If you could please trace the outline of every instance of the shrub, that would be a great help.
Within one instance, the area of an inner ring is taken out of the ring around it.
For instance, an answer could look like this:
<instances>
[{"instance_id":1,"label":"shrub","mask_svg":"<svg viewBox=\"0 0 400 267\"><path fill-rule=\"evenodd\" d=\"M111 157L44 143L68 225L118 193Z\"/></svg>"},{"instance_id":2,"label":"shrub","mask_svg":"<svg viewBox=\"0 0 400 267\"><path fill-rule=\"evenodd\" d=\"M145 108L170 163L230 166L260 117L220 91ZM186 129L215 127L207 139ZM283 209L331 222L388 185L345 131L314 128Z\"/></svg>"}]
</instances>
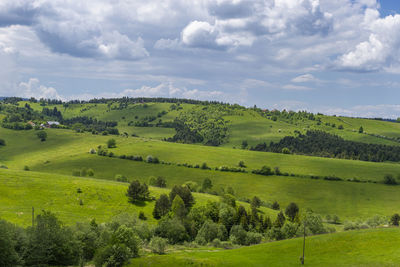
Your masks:
<instances>
[{"instance_id":1,"label":"shrub","mask_svg":"<svg viewBox=\"0 0 400 267\"><path fill-rule=\"evenodd\" d=\"M201 163L203 164L199 167L202 169L210 169L207 164L208 163L203 162L205 163Z\"/></svg>"},{"instance_id":2,"label":"shrub","mask_svg":"<svg viewBox=\"0 0 400 267\"><path fill-rule=\"evenodd\" d=\"M295 237L299 227L299 224L292 222L288 221L287 220L283 226L282 225L281 231L285 238L291 238Z\"/></svg>"},{"instance_id":3,"label":"shrub","mask_svg":"<svg viewBox=\"0 0 400 267\"><path fill-rule=\"evenodd\" d=\"M279 167L274 167L274 171L275 175L282 175L282 174Z\"/></svg>"},{"instance_id":4,"label":"shrub","mask_svg":"<svg viewBox=\"0 0 400 267\"><path fill-rule=\"evenodd\" d=\"M142 210L141 212L140 210L138 218L141 220L147 220L147 218Z\"/></svg>"},{"instance_id":5,"label":"shrub","mask_svg":"<svg viewBox=\"0 0 400 267\"><path fill-rule=\"evenodd\" d=\"M248 143L247 140L243 140L241 146L242 149L246 149L248 147Z\"/></svg>"},{"instance_id":6,"label":"shrub","mask_svg":"<svg viewBox=\"0 0 400 267\"><path fill-rule=\"evenodd\" d=\"M157 236L161 236L159 237L167 238L170 244L171 243L172 244L181 243L188 240L189 236L188 236L185 228L182 224L180 220L175 218L164 218L162 219L161 219L155 230L156 237Z\"/></svg>"},{"instance_id":7,"label":"shrub","mask_svg":"<svg viewBox=\"0 0 400 267\"><path fill-rule=\"evenodd\" d=\"M121 182L127 182L128 180L126 176L120 174L116 174L118 175L115 175L115 180Z\"/></svg>"},{"instance_id":8,"label":"shrub","mask_svg":"<svg viewBox=\"0 0 400 267\"><path fill-rule=\"evenodd\" d=\"M220 240L226 240L227 233L225 227L222 225L220 225L209 220L204 222L204 223L198 232L197 236L196 237L196 242L202 245L205 245L205 243L208 243L217 238Z\"/></svg>"},{"instance_id":9,"label":"shrub","mask_svg":"<svg viewBox=\"0 0 400 267\"><path fill-rule=\"evenodd\" d=\"M39 139L43 142L44 141L46 141L47 137L47 133L44 131L38 131L36 134Z\"/></svg>"},{"instance_id":10,"label":"shrub","mask_svg":"<svg viewBox=\"0 0 400 267\"><path fill-rule=\"evenodd\" d=\"M0 139L0 146L5 146L6 144L6 143L4 139Z\"/></svg>"},{"instance_id":11,"label":"shrub","mask_svg":"<svg viewBox=\"0 0 400 267\"><path fill-rule=\"evenodd\" d=\"M95 149L93 148L91 148L89 152L91 154L96 154L97 153Z\"/></svg>"},{"instance_id":12,"label":"shrub","mask_svg":"<svg viewBox=\"0 0 400 267\"><path fill-rule=\"evenodd\" d=\"M395 179L392 174L386 174L384 177L383 183L389 185L396 185L397 183Z\"/></svg>"},{"instance_id":13,"label":"shrub","mask_svg":"<svg viewBox=\"0 0 400 267\"><path fill-rule=\"evenodd\" d=\"M256 209L260 207L262 202L261 201L257 196L254 196L251 201L251 206L254 210L254 208Z\"/></svg>"},{"instance_id":14,"label":"shrub","mask_svg":"<svg viewBox=\"0 0 400 267\"><path fill-rule=\"evenodd\" d=\"M379 226L386 225L388 223L388 219L387 218L383 216L375 215L374 217L368 218L366 222L365 222L369 227L374 228Z\"/></svg>"},{"instance_id":15,"label":"shrub","mask_svg":"<svg viewBox=\"0 0 400 267\"><path fill-rule=\"evenodd\" d=\"M203 191L207 191L211 189L213 186L212 182L209 178L205 178L203 181L202 186Z\"/></svg>"},{"instance_id":16,"label":"shrub","mask_svg":"<svg viewBox=\"0 0 400 267\"><path fill-rule=\"evenodd\" d=\"M236 207L236 198L232 195L228 194L224 194L222 197L221 201L226 204L232 207Z\"/></svg>"},{"instance_id":17,"label":"shrub","mask_svg":"<svg viewBox=\"0 0 400 267\"><path fill-rule=\"evenodd\" d=\"M146 162L149 163L153 163L153 156L149 155L146 157Z\"/></svg>"},{"instance_id":18,"label":"shrub","mask_svg":"<svg viewBox=\"0 0 400 267\"><path fill-rule=\"evenodd\" d=\"M82 168L81 171L80 176L85 177L87 176L87 169L86 168Z\"/></svg>"},{"instance_id":19,"label":"shrub","mask_svg":"<svg viewBox=\"0 0 400 267\"><path fill-rule=\"evenodd\" d=\"M166 185L166 181L164 177L158 176L157 178L153 177L150 177L149 182L150 185L162 188L164 188L168 185Z\"/></svg>"},{"instance_id":20,"label":"shrub","mask_svg":"<svg viewBox=\"0 0 400 267\"><path fill-rule=\"evenodd\" d=\"M125 245L121 244L117 244L115 245L108 245L105 247L99 249L96 253L94 257L94 263L96 267L122 267L130 258L131 251Z\"/></svg>"},{"instance_id":21,"label":"shrub","mask_svg":"<svg viewBox=\"0 0 400 267\"><path fill-rule=\"evenodd\" d=\"M29 171L30 170L29 166L25 165L24 168L25 171Z\"/></svg>"},{"instance_id":22,"label":"shrub","mask_svg":"<svg viewBox=\"0 0 400 267\"><path fill-rule=\"evenodd\" d=\"M115 148L116 146L116 140L114 139L109 139L107 142L107 147L110 148Z\"/></svg>"},{"instance_id":23,"label":"shrub","mask_svg":"<svg viewBox=\"0 0 400 267\"><path fill-rule=\"evenodd\" d=\"M197 192L198 188L198 184L196 182L192 181L188 181L186 182L182 185L188 187L191 192Z\"/></svg>"},{"instance_id":24,"label":"shrub","mask_svg":"<svg viewBox=\"0 0 400 267\"><path fill-rule=\"evenodd\" d=\"M246 168L246 166L244 162L245 161L239 161L238 166L241 168Z\"/></svg>"},{"instance_id":25,"label":"shrub","mask_svg":"<svg viewBox=\"0 0 400 267\"><path fill-rule=\"evenodd\" d=\"M94 175L94 170L90 168L90 169L87 170L87 174L89 177L93 177Z\"/></svg>"},{"instance_id":26,"label":"shrub","mask_svg":"<svg viewBox=\"0 0 400 267\"><path fill-rule=\"evenodd\" d=\"M220 248L222 247L222 243L221 243L220 239L216 238L209 244L214 247Z\"/></svg>"},{"instance_id":27,"label":"shrub","mask_svg":"<svg viewBox=\"0 0 400 267\"><path fill-rule=\"evenodd\" d=\"M296 203L292 202L286 207L285 212L286 216L290 219L289 220L293 222L296 216L298 215L299 209L298 205Z\"/></svg>"},{"instance_id":28,"label":"shrub","mask_svg":"<svg viewBox=\"0 0 400 267\"><path fill-rule=\"evenodd\" d=\"M233 225L230 231L230 240L233 242L231 243L242 245L246 245L247 234L246 232L241 225Z\"/></svg>"},{"instance_id":29,"label":"shrub","mask_svg":"<svg viewBox=\"0 0 400 267\"><path fill-rule=\"evenodd\" d=\"M252 171L252 173L262 175L267 175L265 176L272 175L275 173L271 170L271 168L267 166L263 166L261 169L257 169Z\"/></svg>"},{"instance_id":30,"label":"shrub","mask_svg":"<svg viewBox=\"0 0 400 267\"><path fill-rule=\"evenodd\" d=\"M167 245L167 239L161 237L153 236L149 244L150 247L152 252L158 254L165 254L165 249Z\"/></svg>"},{"instance_id":31,"label":"shrub","mask_svg":"<svg viewBox=\"0 0 400 267\"><path fill-rule=\"evenodd\" d=\"M279 210L280 208L280 206L278 202L276 201L274 201L271 206L271 208L275 210Z\"/></svg>"},{"instance_id":32,"label":"shrub","mask_svg":"<svg viewBox=\"0 0 400 267\"><path fill-rule=\"evenodd\" d=\"M355 222L345 222L344 227L344 229L345 231L350 230L356 230L360 229L360 227L359 223Z\"/></svg>"},{"instance_id":33,"label":"shrub","mask_svg":"<svg viewBox=\"0 0 400 267\"><path fill-rule=\"evenodd\" d=\"M246 237L246 245L248 245L259 244L261 241L263 237L263 235L259 233L255 232L247 232Z\"/></svg>"},{"instance_id":34,"label":"shrub","mask_svg":"<svg viewBox=\"0 0 400 267\"><path fill-rule=\"evenodd\" d=\"M282 153L285 154L290 154L290 150L286 147L285 147L283 148L282 149Z\"/></svg>"},{"instance_id":35,"label":"shrub","mask_svg":"<svg viewBox=\"0 0 400 267\"><path fill-rule=\"evenodd\" d=\"M73 170L72 172L72 176L77 176L78 178L81 174L81 171L79 170Z\"/></svg>"},{"instance_id":36,"label":"shrub","mask_svg":"<svg viewBox=\"0 0 400 267\"><path fill-rule=\"evenodd\" d=\"M393 215L390 220L391 225L398 226L399 226L400 219L400 215L396 213L396 214Z\"/></svg>"},{"instance_id":37,"label":"shrub","mask_svg":"<svg viewBox=\"0 0 400 267\"><path fill-rule=\"evenodd\" d=\"M327 232L328 231L324 228L323 223L321 216L311 212L307 212L307 213L304 219L306 224L307 229L313 234L322 234Z\"/></svg>"}]
</instances>

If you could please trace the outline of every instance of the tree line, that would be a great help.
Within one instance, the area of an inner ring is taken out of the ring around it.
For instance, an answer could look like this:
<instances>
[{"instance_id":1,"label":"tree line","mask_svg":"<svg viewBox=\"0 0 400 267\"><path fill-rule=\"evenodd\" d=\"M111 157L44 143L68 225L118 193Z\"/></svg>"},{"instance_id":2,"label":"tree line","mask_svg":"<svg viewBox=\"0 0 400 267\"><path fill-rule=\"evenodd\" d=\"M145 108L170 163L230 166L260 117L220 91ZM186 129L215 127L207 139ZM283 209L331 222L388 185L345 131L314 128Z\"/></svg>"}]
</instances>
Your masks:
<instances>
[{"instance_id":1,"label":"tree line","mask_svg":"<svg viewBox=\"0 0 400 267\"><path fill-rule=\"evenodd\" d=\"M260 151L265 151L279 153L290 153L324 157L350 159L357 160L378 162L389 161L397 162L400 161L400 147L394 146L375 144L370 144L346 140L336 135L330 134L320 130L310 130L303 134L299 134L296 136L286 136L277 143L271 142L268 146L265 142L250 148L251 150Z\"/></svg>"}]
</instances>

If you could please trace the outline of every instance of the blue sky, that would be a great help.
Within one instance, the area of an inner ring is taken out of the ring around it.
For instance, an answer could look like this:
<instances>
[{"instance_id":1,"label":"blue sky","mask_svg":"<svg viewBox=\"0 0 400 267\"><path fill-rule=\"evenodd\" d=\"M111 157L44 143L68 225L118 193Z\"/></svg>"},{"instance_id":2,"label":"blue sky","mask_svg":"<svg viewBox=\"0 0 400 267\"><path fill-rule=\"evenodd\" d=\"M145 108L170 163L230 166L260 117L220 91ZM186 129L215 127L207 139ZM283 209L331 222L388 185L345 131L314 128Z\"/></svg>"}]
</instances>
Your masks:
<instances>
[{"instance_id":1,"label":"blue sky","mask_svg":"<svg viewBox=\"0 0 400 267\"><path fill-rule=\"evenodd\" d=\"M352 116L400 118L400 26L400 1L350 0L174 0L93 0L81 2L64 0L2 0L0 6L0 95L70 99L88 99L96 97L145 96L177 97L216 100L251 106L255 104L260 107L310 111Z\"/></svg>"}]
</instances>

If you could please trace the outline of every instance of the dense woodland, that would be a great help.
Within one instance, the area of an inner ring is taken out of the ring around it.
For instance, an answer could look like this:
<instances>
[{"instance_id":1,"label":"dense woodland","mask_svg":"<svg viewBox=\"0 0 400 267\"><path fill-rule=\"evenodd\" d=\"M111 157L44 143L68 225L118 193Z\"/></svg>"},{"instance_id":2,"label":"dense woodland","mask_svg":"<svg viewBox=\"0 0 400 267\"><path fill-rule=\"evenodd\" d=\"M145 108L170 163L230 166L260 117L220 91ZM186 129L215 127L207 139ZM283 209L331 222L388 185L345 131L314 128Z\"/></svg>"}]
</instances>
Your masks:
<instances>
[{"instance_id":1,"label":"dense woodland","mask_svg":"<svg viewBox=\"0 0 400 267\"><path fill-rule=\"evenodd\" d=\"M251 150L260 151L264 151L280 153L290 153L324 157L350 159L376 162L391 161L396 162L400 161L400 147L374 144L370 144L345 140L339 136L330 134L319 130L311 130L306 132L306 134L299 134L296 136L289 136L285 137L276 143L272 142L268 145L265 143L259 144L251 148Z\"/></svg>"},{"instance_id":2,"label":"dense woodland","mask_svg":"<svg viewBox=\"0 0 400 267\"><path fill-rule=\"evenodd\" d=\"M179 117L174 120L175 127L176 133L173 137L168 139L168 141L176 142L189 143L202 143L208 145L216 146L220 145L226 141L228 137L228 129L225 121L222 116L217 113L213 113L202 110L196 110L194 111L181 113Z\"/></svg>"}]
</instances>

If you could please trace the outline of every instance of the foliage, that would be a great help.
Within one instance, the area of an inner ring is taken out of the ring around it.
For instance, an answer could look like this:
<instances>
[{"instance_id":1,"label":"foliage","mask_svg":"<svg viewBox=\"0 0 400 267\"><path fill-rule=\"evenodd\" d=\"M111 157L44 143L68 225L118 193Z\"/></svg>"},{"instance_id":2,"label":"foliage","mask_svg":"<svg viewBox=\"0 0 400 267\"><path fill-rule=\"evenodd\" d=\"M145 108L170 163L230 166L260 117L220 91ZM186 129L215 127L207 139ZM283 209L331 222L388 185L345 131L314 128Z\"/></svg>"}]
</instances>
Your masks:
<instances>
[{"instance_id":1,"label":"foliage","mask_svg":"<svg viewBox=\"0 0 400 267\"><path fill-rule=\"evenodd\" d=\"M267 166L264 166L260 169L252 170L252 173L262 175L267 175L265 176L272 175L275 173L271 170L271 168Z\"/></svg>"},{"instance_id":2,"label":"foliage","mask_svg":"<svg viewBox=\"0 0 400 267\"><path fill-rule=\"evenodd\" d=\"M204 192L208 192L207 191L212 189L213 185L211 179L207 178L206 177L203 181L202 185L202 189Z\"/></svg>"},{"instance_id":3,"label":"foliage","mask_svg":"<svg viewBox=\"0 0 400 267\"><path fill-rule=\"evenodd\" d=\"M168 239L169 243L174 244L181 243L188 240L189 238L185 228L180 220L176 218L170 218L164 217L166 218L162 218L155 229L155 235L158 236Z\"/></svg>"},{"instance_id":4,"label":"foliage","mask_svg":"<svg viewBox=\"0 0 400 267\"><path fill-rule=\"evenodd\" d=\"M400 219L400 215L397 213L393 215L392 216L390 220L391 225L398 226L399 226Z\"/></svg>"},{"instance_id":5,"label":"foliage","mask_svg":"<svg viewBox=\"0 0 400 267\"><path fill-rule=\"evenodd\" d=\"M115 148L116 146L116 140L114 139L109 139L107 142L107 147L110 148Z\"/></svg>"},{"instance_id":6,"label":"foliage","mask_svg":"<svg viewBox=\"0 0 400 267\"><path fill-rule=\"evenodd\" d=\"M144 201L148 200L150 195L147 185L145 183L141 184L140 183L138 180L135 180L131 182L127 191L126 195L128 198L130 203L135 203L138 201Z\"/></svg>"},{"instance_id":7,"label":"foliage","mask_svg":"<svg viewBox=\"0 0 400 267\"><path fill-rule=\"evenodd\" d=\"M195 204L195 200L190 190L187 186L174 186L169 194L169 198L170 200L174 200L176 196L177 195L181 196L180 197L183 201L187 210L190 210L193 205Z\"/></svg>"},{"instance_id":8,"label":"foliage","mask_svg":"<svg viewBox=\"0 0 400 267\"><path fill-rule=\"evenodd\" d=\"M7 223L6 221L0 220L0 266L8 266L12 267L14 266L18 266L23 263L22 258L17 251L19 245L13 234L17 234L18 230L14 228L11 224Z\"/></svg>"},{"instance_id":9,"label":"foliage","mask_svg":"<svg viewBox=\"0 0 400 267\"><path fill-rule=\"evenodd\" d=\"M352 159L357 160L378 162L389 161L400 161L400 146L393 146L374 144L370 144L345 140L338 136L330 134L320 130L308 130L305 135L301 134L295 137L291 136L286 136L277 143L271 142L268 146L264 143L253 147L252 150L261 151L267 151L281 153L284 148L288 148L292 153L316 156L337 158Z\"/></svg>"},{"instance_id":10,"label":"foliage","mask_svg":"<svg viewBox=\"0 0 400 267\"><path fill-rule=\"evenodd\" d=\"M227 138L227 134L228 130L226 123L220 114L206 111L204 110L192 110L189 112L183 112L174 120L176 133L173 137L167 140L174 142L193 143L202 143L206 145L218 146L225 142Z\"/></svg>"},{"instance_id":11,"label":"foliage","mask_svg":"<svg viewBox=\"0 0 400 267\"><path fill-rule=\"evenodd\" d=\"M386 174L384 177L383 183L389 185L396 185L397 183L397 182L393 176L392 174Z\"/></svg>"},{"instance_id":12,"label":"foliage","mask_svg":"<svg viewBox=\"0 0 400 267\"><path fill-rule=\"evenodd\" d=\"M276 201L274 201L271 206L271 208L275 210L279 210L280 208L280 206L278 202Z\"/></svg>"},{"instance_id":13,"label":"foliage","mask_svg":"<svg viewBox=\"0 0 400 267\"><path fill-rule=\"evenodd\" d=\"M286 207L285 212L286 216L288 217L291 222L295 222L294 221L299 212L299 208L297 204L293 202L292 202Z\"/></svg>"},{"instance_id":14,"label":"foliage","mask_svg":"<svg viewBox=\"0 0 400 267\"><path fill-rule=\"evenodd\" d=\"M163 188L167 187L166 180L164 177L160 176L156 177L158 178L152 177L150 177L149 184L149 185L158 187Z\"/></svg>"},{"instance_id":15,"label":"foliage","mask_svg":"<svg viewBox=\"0 0 400 267\"><path fill-rule=\"evenodd\" d=\"M177 218L182 219L186 216L187 212L187 210L185 206L185 204L181 197L177 194L174 198L172 202L171 207L172 215Z\"/></svg>"},{"instance_id":16,"label":"foliage","mask_svg":"<svg viewBox=\"0 0 400 267\"><path fill-rule=\"evenodd\" d=\"M43 265L47 264L52 265L72 265L78 263L78 247L76 241L74 239L70 229L63 226L54 214L43 210L43 214L37 215L35 225L28 233L28 242L25 263L28 265Z\"/></svg>"},{"instance_id":17,"label":"foliage","mask_svg":"<svg viewBox=\"0 0 400 267\"><path fill-rule=\"evenodd\" d=\"M42 141L45 141L47 138L47 132L43 131L38 131L36 134L38 138Z\"/></svg>"},{"instance_id":18,"label":"foliage","mask_svg":"<svg viewBox=\"0 0 400 267\"><path fill-rule=\"evenodd\" d=\"M214 222L213 222L209 220L205 221L200 229L197 234L196 238L196 242L202 245L204 245L212 241L216 238L220 240L226 240L227 236L226 228L223 226Z\"/></svg>"},{"instance_id":19,"label":"foliage","mask_svg":"<svg viewBox=\"0 0 400 267\"><path fill-rule=\"evenodd\" d=\"M167 239L161 237L153 236L149 244L150 247L152 252L158 254L165 254L165 250L167 245Z\"/></svg>"}]
</instances>

